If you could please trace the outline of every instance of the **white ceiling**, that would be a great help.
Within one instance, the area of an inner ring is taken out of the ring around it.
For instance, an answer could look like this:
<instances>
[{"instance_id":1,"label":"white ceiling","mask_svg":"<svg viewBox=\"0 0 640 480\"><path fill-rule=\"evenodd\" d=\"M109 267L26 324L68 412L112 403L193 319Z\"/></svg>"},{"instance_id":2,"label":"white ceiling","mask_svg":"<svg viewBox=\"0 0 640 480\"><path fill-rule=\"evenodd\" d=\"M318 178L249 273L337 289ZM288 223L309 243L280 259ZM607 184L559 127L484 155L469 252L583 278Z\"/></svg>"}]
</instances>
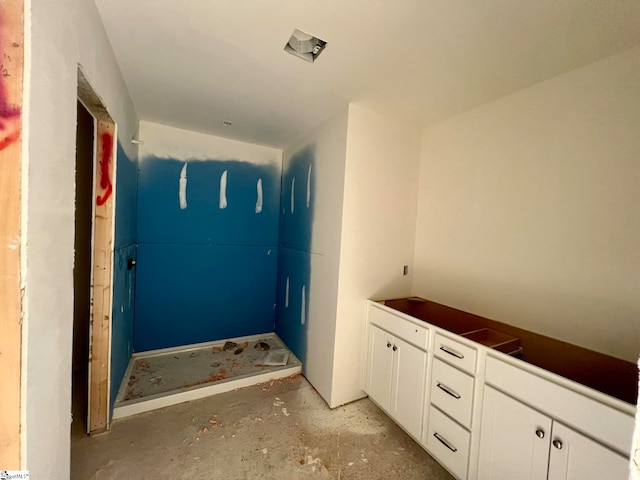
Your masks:
<instances>
[{"instance_id":1,"label":"white ceiling","mask_svg":"<svg viewBox=\"0 0 640 480\"><path fill-rule=\"evenodd\" d=\"M134 103L141 119L264 145L285 147L351 102L422 127L640 43L640 0L152 0L95 0ZM312 65L282 50L295 27L329 42L325 50ZM234 123L231 127L222 126L223 119Z\"/></svg>"}]
</instances>

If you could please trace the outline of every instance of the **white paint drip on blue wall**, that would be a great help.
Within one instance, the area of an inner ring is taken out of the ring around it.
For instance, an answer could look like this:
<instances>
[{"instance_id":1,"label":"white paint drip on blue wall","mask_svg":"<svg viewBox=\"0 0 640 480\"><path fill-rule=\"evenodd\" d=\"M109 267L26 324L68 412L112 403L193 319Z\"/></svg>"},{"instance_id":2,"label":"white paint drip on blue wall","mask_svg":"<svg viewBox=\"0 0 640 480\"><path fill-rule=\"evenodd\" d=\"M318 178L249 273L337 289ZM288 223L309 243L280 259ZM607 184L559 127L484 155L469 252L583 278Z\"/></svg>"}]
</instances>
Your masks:
<instances>
[{"instance_id":1,"label":"white paint drip on blue wall","mask_svg":"<svg viewBox=\"0 0 640 480\"><path fill-rule=\"evenodd\" d=\"M185 210L187 207L186 189L187 187L187 165L186 161L180 173L179 182L179 201L180 209Z\"/></svg>"},{"instance_id":2,"label":"white paint drip on blue wall","mask_svg":"<svg viewBox=\"0 0 640 480\"><path fill-rule=\"evenodd\" d=\"M219 208L224 210L227 206L227 198L226 194L227 182L227 178L228 172L226 169L222 174L220 180Z\"/></svg>"},{"instance_id":3,"label":"white paint drip on blue wall","mask_svg":"<svg viewBox=\"0 0 640 480\"><path fill-rule=\"evenodd\" d=\"M286 280L285 293L285 308L288 308L289 304L289 294L290 280L288 276Z\"/></svg>"},{"instance_id":4,"label":"white paint drip on blue wall","mask_svg":"<svg viewBox=\"0 0 640 480\"><path fill-rule=\"evenodd\" d=\"M294 199L295 201L295 176L292 180L291 190L290 209L291 213L293 214L295 210Z\"/></svg>"},{"instance_id":5,"label":"white paint drip on blue wall","mask_svg":"<svg viewBox=\"0 0 640 480\"><path fill-rule=\"evenodd\" d=\"M302 294L301 301L301 323L303 326L306 322L306 287L304 284L302 287L302 291L301 296Z\"/></svg>"},{"instance_id":6,"label":"white paint drip on blue wall","mask_svg":"<svg viewBox=\"0 0 640 480\"><path fill-rule=\"evenodd\" d=\"M255 211L257 214L262 212L263 206L263 191L262 180L260 177L257 182L256 188L257 190L257 197Z\"/></svg>"},{"instance_id":7,"label":"white paint drip on blue wall","mask_svg":"<svg viewBox=\"0 0 640 480\"><path fill-rule=\"evenodd\" d=\"M308 173L307 178L306 202L306 207L308 208L310 207L311 191L311 175L312 165L309 165Z\"/></svg>"}]
</instances>

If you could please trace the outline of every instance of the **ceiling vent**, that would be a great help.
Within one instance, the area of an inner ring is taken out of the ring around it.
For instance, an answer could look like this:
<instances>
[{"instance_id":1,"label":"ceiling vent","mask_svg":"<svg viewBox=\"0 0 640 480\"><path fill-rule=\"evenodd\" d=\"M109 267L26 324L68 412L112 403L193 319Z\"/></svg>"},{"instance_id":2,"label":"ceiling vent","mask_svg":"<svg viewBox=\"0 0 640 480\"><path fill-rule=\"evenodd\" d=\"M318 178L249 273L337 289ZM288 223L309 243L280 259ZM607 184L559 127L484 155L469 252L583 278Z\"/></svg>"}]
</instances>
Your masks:
<instances>
[{"instance_id":1,"label":"ceiling vent","mask_svg":"<svg viewBox=\"0 0 640 480\"><path fill-rule=\"evenodd\" d=\"M306 61L313 63L326 46L327 42L306 33L295 28L287 44L285 45L284 50Z\"/></svg>"}]
</instances>

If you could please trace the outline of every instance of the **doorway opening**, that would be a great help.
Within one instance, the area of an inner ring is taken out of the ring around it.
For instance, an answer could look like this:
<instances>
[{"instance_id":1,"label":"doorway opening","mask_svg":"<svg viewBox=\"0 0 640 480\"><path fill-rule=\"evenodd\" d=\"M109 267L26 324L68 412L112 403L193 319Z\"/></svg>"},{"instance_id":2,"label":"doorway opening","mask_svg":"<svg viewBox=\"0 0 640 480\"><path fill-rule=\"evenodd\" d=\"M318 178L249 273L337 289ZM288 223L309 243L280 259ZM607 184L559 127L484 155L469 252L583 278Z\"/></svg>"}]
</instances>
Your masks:
<instances>
[{"instance_id":1,"label":"doorway opening","mask_svg":"<svg viewBox=\"0 0 640 480\"><path fill-rule=\"evenodd\" d=\"M89 340L91 308L91 276L93 221L94 159L95 121L93 117L79 100L77 104L75 201L74 271L73 269L74 285L73 352L72 361L73 378L72 383L72 400L73 430L87 432L88 402L88 380L90 351Z\"/></svg>"},{"instance_id":2,"label":"doorway opening","mask_svg":"<svg viewBox=\"0 0 640 480\"><path fill-rule=\"evenodd\" d=\"M109 391L112 303L112 284L113 260L115 169L114 161L116 126L102 102L90 85L82 71L78 68L78 112L76 170L76 217L74 277L74 341L73 350L74 392L74 411L78 420L76 428L83 428L85 432L92 434L106 431L109 426Z\"/></svg>"}]
</instances>

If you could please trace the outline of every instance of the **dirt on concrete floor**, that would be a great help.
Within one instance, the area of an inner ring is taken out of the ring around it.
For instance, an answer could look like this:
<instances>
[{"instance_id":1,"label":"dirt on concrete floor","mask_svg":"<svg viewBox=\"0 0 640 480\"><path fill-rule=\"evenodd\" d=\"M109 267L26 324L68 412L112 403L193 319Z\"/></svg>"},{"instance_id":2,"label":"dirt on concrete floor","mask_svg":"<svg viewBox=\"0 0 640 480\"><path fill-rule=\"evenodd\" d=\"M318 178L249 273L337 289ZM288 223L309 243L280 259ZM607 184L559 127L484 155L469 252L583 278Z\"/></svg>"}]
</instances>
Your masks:
<instances>
[{"instance_id":1,"label":"dirt on concrete floor","mask_svg":"<svg viewBox=\"0 0 640 480\"><path fill-rule=\"evenodd\" d=\"M76 434L72 438L72 479L230 479L234 480L265 479L281 480L308 479L452 479L449 474L372 403L365 399L331 410L303 376L297 376L177 405L116 421L108 433L92 437Z\"/></svg>"}]
</instances>

